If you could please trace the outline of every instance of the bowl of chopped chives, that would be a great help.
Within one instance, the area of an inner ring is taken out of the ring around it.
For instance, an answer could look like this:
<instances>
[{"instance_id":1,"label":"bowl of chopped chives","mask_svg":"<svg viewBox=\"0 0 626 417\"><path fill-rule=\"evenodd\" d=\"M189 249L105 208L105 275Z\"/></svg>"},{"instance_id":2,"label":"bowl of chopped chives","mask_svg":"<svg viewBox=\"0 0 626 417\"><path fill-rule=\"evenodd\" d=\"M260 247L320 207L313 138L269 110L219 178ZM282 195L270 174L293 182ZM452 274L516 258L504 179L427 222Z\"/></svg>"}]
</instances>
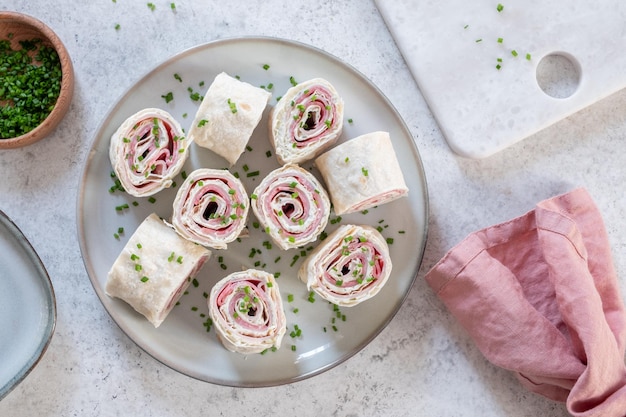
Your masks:
<instances>
[{"instance_id":1,"label":"bowl of chopped chives","mask_svg":"<svg viewBox=\"0 0 626 417\"><path fill-rule=\"evenodd\" d=\"M0 11L0 149L17 148L31 144L44 138L54 129L67 113L73 95L74 83L73 65L66 49L59 37L46 25L36 18L16 12Z\"/></svg>"}]
</instances>

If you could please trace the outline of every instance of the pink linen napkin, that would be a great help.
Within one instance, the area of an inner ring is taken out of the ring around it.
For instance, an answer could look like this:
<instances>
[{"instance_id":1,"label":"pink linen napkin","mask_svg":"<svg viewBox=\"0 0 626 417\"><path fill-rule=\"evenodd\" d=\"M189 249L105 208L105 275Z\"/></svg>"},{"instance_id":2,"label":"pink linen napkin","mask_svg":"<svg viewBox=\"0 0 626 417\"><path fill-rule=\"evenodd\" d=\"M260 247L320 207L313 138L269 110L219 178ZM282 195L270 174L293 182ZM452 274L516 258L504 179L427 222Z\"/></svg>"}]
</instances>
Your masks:
<instances>
[{"instance_id":1,"label":"pink linen napkin","mask_svg":"<svg viewBox=\"0 0 626 417\"><path fill-rule=\"evenodd\" d=\"M624 360L626 341L626 312L618 286L605 227L600 213L586 190L580 188L563 195L540 202L535 209L518 218L473 233L447 253L426 275L427 282L470 335L484 356L495 365L513 371L524 386L534 392L557 401L565 402L569 413L575 416L626 417L626 366Z\"/></svg>"}]
</instances>

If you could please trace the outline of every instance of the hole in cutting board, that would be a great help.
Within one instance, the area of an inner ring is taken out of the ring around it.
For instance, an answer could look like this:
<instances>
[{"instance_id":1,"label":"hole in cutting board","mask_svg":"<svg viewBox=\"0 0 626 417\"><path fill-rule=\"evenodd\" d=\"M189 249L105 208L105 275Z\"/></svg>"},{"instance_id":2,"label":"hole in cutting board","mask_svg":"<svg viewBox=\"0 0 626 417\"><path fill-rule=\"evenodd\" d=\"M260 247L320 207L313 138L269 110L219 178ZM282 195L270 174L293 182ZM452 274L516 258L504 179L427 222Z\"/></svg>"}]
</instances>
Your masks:
<instances>
[{"instance_id":1,"label":"hole in cutting board","mask_svg":"<svg viewBox=\"0 0 626 417\"><path fill-rule=\"evenodd\" d=\"M570 55L565 53L553 53L542 58L538 64L536 71L536 75L537 81L541 89L549 96L560 99L567 98L574 94L578 88L580 80L580 66L576 60Z\"/></svg>"}]
</instances>

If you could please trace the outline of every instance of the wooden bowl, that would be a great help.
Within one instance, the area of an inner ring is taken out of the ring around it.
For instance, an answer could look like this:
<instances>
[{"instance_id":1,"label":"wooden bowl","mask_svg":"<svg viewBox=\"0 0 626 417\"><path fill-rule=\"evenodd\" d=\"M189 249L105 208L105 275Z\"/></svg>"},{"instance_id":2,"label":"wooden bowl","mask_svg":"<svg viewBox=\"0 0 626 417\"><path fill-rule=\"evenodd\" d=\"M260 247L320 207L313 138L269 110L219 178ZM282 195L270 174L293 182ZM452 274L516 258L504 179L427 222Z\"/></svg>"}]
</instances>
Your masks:
<instances>
[{"instance_id":1,"label":"wooden bowl","mask_svg":"<svg viewBox=\"0 0 626 417\"><path fill-rule=\"evenodd\" d=\"M62 76L59 96L53 109L43 121L34 129L18 137L0 139L0 149L16 148L31 144L42 139L52 131L62 119L68 110L72 99L74 88L74 77L73 66L69 54L59 37L47 26L36 18L16 12L0 11L0 40L10 39L12 49L18 49L19 41L41 39L42 43L55 49L60 59Z\"/></svg>"}]
</instances>

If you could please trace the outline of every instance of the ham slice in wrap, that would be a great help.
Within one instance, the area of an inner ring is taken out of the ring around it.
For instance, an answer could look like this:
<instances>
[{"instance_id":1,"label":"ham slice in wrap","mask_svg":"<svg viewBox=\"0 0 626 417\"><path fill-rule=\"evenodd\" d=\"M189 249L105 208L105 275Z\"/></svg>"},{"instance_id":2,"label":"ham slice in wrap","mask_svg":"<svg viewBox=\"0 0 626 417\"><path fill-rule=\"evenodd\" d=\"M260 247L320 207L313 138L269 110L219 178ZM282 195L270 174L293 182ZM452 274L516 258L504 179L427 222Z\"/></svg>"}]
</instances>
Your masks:
<instances>
[{"instance_id":1,"label":"ham slice in wrap","mask_svg":"<svg viewBox=\"0 0 626 417\"><path fill-rule=\"evenodd\" d=\"M209 313L215 327L219 339L227 350L244 354L259 353L271 348L280 348L281 342L286 330L286 318L278 285L272 274L260 270L251 269L231 274L219 281L211 290L208 301Z\"/></svg>"},{"instance_id":2,"label":"ham slice in wrap","mask_svg":"<svg viewBox=\"0 0 626 417\"><path fill-rule=\"evenodd\" d=\"M263 89L236 79L225 73L220 73L215 78L205 95L197 111L189 131L189 137L198 145L209 149L226 159L233 166L244 151L252 134L262 117L265 108L272 94Z\"/></svg>"},{"instance_id":3,"label":"ham slice in wrap","mask_svg":"<svg viewBox=\"0 0 626 417\"><path fill-rule=\"evenodd\" d=\"M182 169L189 153L190 140L186 139L180 124L166 111L155 108L146 108L134 114L125 120L111 137L109 152L110 160L114 171L126 192L137 197L149 196L171 186L174 178Z\"/></svg>"},{"instance_id":4,"label":"ham slice in wrap","mask_svg":"<svg viewBox=\"0 0 626 417\"><path fill-rule=\"evenodd\" d=\"M327 80L320 78L314 78L291 87L281 98L271 112L269 128L270 134L270 140L274 148L278 160L281 164L292 163L300 163L311 159L321 152L334 144L341 134L343 126L343 119L344 103L336 90Z\"/></svg>"},{"instance_id":5,"label":"ham slice in wrap","mask_svg":"<svg viewBox=\"0 0 626 417\"><path fill-rule=\"evenodd\" d=\"M155 327L159 327L205 262L209 259L211 252L205 248L188 241L178 235L173 228L154 214L150 214L140 225L127 242L109 272L104 291L110 296L123 300L148 319Z\"/></svg>"},{"instance_id":6,"label":"ham slice in wrap","mask_svg":"<svg viewBox=\"0 0 626 417\"><path fill-rule=\"evenodd\" d=\"M315 164L319 170L326 184L336 214L340 215L359 211L387 203L407 195L408 190L388 132L379 131L362 135L347 141L322 154L315 160Z\"/></svg>"},{"instance_id":7,"label":"ham slice in wrap","mask_svg":"<svg viewBox=\"0 0 626 417\"><path fill-rule=\"evenodd\" d=\"M313 291L326 300L339 306L350 307L358 304L376 295L386 283L392 270L392 264L387 243L381 234L374 228L364 225L342 225L317 246L305 260L298 271L298 277L306 284L308 289Z\"/></svg>"},{"instance_id":8,"label":"ham slice in wrap","mask_svg":"<svg viewBox=\"0 0 626 417\"><path fill-rule=\"evenodd\" d=\"M179 189L173 203L172 223L178 233L185 238L198 244L216 249L226 249L228 244L238 237L245 228L249 209L249 198L241 181L228 171L223 169L200 168L189 174Z\"/></svg>"},{"instance_id":9,"label":"ham slice in wrap","mask_svg":"<svg viewBox=\"0 0 626 417\"><path fill-rule=\"evenodd\" d=\"M295 164L288 164L269 173L256 188L251 197L252 210L268 235L283 249L297 248L316 240L327 224L330 213L330 201L326 192L315 176L309 172Z\"/></svg>"}]
</instances>

